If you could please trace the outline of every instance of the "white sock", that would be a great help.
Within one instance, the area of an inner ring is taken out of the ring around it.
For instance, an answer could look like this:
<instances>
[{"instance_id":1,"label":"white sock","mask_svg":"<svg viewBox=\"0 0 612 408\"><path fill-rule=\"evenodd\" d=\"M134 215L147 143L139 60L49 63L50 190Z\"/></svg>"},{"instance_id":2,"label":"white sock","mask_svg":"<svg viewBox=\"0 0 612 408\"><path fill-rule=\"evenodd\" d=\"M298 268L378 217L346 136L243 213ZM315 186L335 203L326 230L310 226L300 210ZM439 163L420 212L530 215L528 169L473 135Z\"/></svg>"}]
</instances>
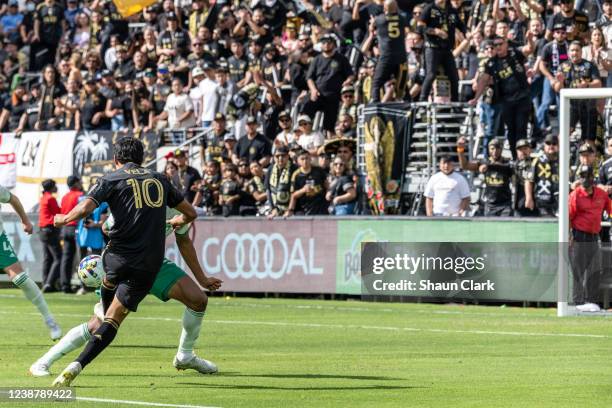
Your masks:
<instances>
[{"instance_id":1,"label":"white sock","mask_svg":"<svg viewBox=\"0 0 612 408\"><path fill-rule=\"evenodd\" d=\"M193 347L199 336L201 326L205 313L203 312L197 312L190 309L186 308L184 312L182 322L183 328L180 339L178 352L177 353L177 358L182 361L186 360L193 355Z\"/></svg>"},{"instance_id":2,"label":"white sock","mask_svg":"<svg viewBox=\"0 0 612 408\"><path fill-rule=\"evenodd\" d=\"M49 311L47 304L42 293L34 281L30 278L26 272L22 272L13 278L12 282L23 291L25 296L32 304L36 306L46 322L54 321L53 317Z\"/></svg>"},{"instance_id":3,"label":"white sock","mask_svg":"<svg viewBox=\"0 0 612 408\"><path fill-rule=\"evenodd\" d=\"M74 327L67 332L56 345L55 345L44 355L38 361L46 364L50 367L53 363L65 355L83 346L92 337L88 329L88 323L84 323Z\"/></svg>"}]
</instances>

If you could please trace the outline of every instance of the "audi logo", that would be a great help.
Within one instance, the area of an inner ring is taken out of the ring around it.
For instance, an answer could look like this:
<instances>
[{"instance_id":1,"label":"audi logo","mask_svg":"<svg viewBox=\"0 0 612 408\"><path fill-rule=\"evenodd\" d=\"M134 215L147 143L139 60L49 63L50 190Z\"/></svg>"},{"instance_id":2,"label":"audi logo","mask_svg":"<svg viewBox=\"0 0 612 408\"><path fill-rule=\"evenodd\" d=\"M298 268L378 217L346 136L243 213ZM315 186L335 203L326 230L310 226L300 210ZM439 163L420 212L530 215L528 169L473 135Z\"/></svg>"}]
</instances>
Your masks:
<instances>
[{"instance_id":1,"label":"audi logo","mask_svg":"<svg viewBox=\"0 0 612 408\"><path fill-rule=\"evenodd\" d=\"M300 272L306 275L319 275L323 274L323 268L314 266L315 254L314 238L305 239L308 243L305 249L301 238L296 238L290 243L281 233L274 233L270 234L262 233L253 234L249 233L229 233L221 240L213 236L205 240L202 249L202 257L205 271L214 274L222 272L230 279L281 279L284 275L293 272Z\"/></svg>"}]
</instances>

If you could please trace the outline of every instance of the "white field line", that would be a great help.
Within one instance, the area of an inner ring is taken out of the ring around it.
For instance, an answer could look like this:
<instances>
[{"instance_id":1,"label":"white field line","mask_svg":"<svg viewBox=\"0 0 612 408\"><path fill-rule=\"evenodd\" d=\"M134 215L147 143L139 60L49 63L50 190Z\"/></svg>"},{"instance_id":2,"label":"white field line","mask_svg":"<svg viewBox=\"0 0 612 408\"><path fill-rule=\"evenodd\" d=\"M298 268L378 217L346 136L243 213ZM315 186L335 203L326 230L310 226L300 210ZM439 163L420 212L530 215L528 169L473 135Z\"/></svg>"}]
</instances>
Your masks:
<instances>
[{"instance_id":1,"label":"white field line","mask_svg":"<svg viewBox=\"0 0 612 408\"><path fill-rule=\"evenodd\" d=\"M85 397L76 397L77 400L92 402L107 403L129 405L148 406L161 407L184 408L217 408L215 407L193 405L172 404L162 403L158 403L142 401L120 400L108 399Z\"/></svg>"},{"instance_id":2,"label":"white field line","mask_svg":"<svg viewBox=\"0 0 612 408\"><path fill-rule=\"evenodd\" d=\"M404 313L404 311L398 309L384 308L371 308L359 306L352 307L348 306L310 305L265 304L257 303L246 303L242 302L236 303L229 302L224 303L214 303L214 307L256 308L277 308L300 309L331 310L353 312L367 312ZM526 313L513 313L509 314L490 312L482 312L458 310L439 310L418 309L409 311L412 313L431 314L447 314L471 316L493 316L502 318L509 317L527 317L550 318L557 318L556 313L551 312L549 315L534 315ZM24 298L21 295L0 294L0 298ZM54 299L71 300L75 299L72 294L67 296L55 296ZM450 305L439 305L448 307ZM221 298L211 298L215 300Z\"/></svg>"},{"instance_id":3,"label":"white field line","mask_svg":"<svg viewBox=\"0 0 612 408\"><path fill-rule=\"evenodd\" d=\"M571 333L546 333L511 331L468 330L422 328L387 326L337 324L307 323L298 323L270 321L219 320L205 319L209 323L235 325L246 325L261 326L284 327L319 328L347 330L348 329L358 329L379 331L443 333L456 334L495 335L506 336L545 337L592 338L600 339L611 338L611 336L595 334ZM160 321L181 322L183 319L172 318L131 316L130 320L141 320ZM13 314L39 316L39 313L22 313L14 311L0 311L0 314ZM82 314L60 314L54 316L67 317L80 317L87 320L90 316Z\"/></svg>"}]
</instances>

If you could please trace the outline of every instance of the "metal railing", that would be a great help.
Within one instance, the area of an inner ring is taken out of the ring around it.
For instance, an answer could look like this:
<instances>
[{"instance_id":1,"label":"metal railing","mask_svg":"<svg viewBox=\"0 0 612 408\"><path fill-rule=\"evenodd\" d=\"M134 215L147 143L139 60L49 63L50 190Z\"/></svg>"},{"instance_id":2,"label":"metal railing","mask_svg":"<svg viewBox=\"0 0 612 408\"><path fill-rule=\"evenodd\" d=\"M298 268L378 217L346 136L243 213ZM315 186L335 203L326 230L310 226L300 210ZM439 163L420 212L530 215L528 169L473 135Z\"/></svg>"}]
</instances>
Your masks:
<instances>
[{"instance_id":1,"label":"metal railing","mask_svg":"<svg viewBox=\"0 0 612 408\"><path fill-rule=\"evenodd\" d=\"M165 144L173 146L176 149L183 149L184 147L188 147L190 152L189 159L195 158L195 156L199 155L199 151L194 155L191 148L193 144L199 143L200 139L212 133L213 129L212 127L208 128L200 128L178 129L164 129L161 133L165 136L166 133L171 133L175 135L182 135L181 138L182 140L177 144ZM147 163L146 163L144 167L150 167L155 165L166 158L162 156L155 159ZM187 135L191 133L194 135L187 139Z\"/></svg>"}]
</instances>

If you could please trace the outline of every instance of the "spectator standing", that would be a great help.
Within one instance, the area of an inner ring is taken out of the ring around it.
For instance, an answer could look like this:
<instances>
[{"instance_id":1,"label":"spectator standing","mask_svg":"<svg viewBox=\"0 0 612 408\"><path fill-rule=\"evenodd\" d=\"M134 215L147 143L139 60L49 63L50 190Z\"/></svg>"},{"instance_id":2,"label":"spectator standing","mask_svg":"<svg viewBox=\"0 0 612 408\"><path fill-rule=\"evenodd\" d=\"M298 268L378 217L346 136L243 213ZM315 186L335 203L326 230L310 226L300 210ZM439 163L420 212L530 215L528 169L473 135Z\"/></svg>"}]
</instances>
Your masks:
<instances>
[{"instance_id":1,"label":"spectator standing","mask_svg":"<svg viewBox=\"0 0 612 408\"><path fill-rule=\"evenodd\" d=\"M42 182L43 193L39 203L39 218L40 238L43 245L43 261L42 266L43 292L53 292L57 291L55 284L59 276L60 265L62 256L62 250L60 244L60 230L53 225L54 216L62 212L53 194L57 192L56 182L50 178Z\"/></svg>"},{"instance_id":2,"label":"spectator standing","mask_svg":"<svg viewBox=\"0 0 612 408\"><path fill-rule=\"evenodd\" d=\"M61 236L63 243L60 272L61 274L61 285L64 293L74 293L70 284L73 268L74 256L76 252L76 234L77 222L72 222L62 228ZM76 176L69 176L67 180L69 191L61 200L61 214L67 215L78 203L79 199L83 194L80 178Z\"/></svg>"},{"instance_id":3,"label":"spectator standing","mask_svg":"<svg viewBox=\"0 0 612 408\"><path fill-rule=\"evenodd\" d=\"M582 55L585 60L589 61L597 66L601 78L602 86L610 87L612 85L612 81L610 81L610 71L612 71L612 54L609 49L606 39L601 28L596 27L591 30L590 44L583 47L582 51Z\"/></svg>"},{"instance_id":4,"label":"spectator standing","mask_svg":"<svg viewBox=\"0 0 612 408\"><path fill-rule=\"evenodd\" d=\"M319 147L320 147L324 144L325 140L324 136L320 133L313 130L312 122L311 118L307 115L300 115L298 118L298 125L301 129L302 133L297 140L298 145L310 153L312 159L315 160L318 154Z\"/></svg>"},{"instance_id":5,"label":"spectator standing","mask_svg":"<svg viewBox=\"0 0 612 408\"><path fill-rule=\"evenodd\" d=\"M222 155L224 148L225 137L229 134L226 128L226 119L224 114L219 112L215 114L212 126L212 130L204 135L201 140L200 153L202 162L207 162L211 160L222 162Z\"/></svg>"},{"instance_id":6,"label":"spectator standing","mask_svg":"<svg viewBox=\"0 0 612 408\"><path fill-rule=\"evenodd\" d=\"M450 79L451 95L451 101L458 101L458 83L459 79L454 57L452 53L455 43L455 33L458 30L465 34L465 28L455 10L447 0L436 0L425 8L420 16L418 25L424 28L425 36L425 61L426 73L421 90L420 101L427 101L434 81L438 72L438 68L442 66L446 75Z\"/></svg>"},{"instance_id":7,"label":"spectator standing","mask_svg":"<svg viewBox=\"0 0 612 408\"><path fill-rule=\"evenodd\" d=\"M183 84L180 78L175 78L172 82L172 93L168 96L164 110L160 118L163 120L168 119L168 127L172 129L184 129L194 127L196 123L193 105L190 97L183 92Z\"/></svg>"},{"instance_id":8,"label":"spectator standing","mask_svg":"<svg viewBox=\"0 0 612 408\"><path fill-rule=\"evenodd\" d=\"M67 27L62 7L53 0L44 0L44 2L38 4L36 8L34 24L34 35L32 38L32 45L31 56L35 58L34 69L38 70L47 64L52 64L55 58L57 49L61 38ZM37 56L41 53L40 57Z\"/></svg>"},{"instance_id":9,"label":"spectator standing","mask_svg":"<svg viewBox=\"0 0 612 408\"><path fill-rule=\"evenodd\" d=\"M357 200L357 194L354 182L352 176L348 174L345 162L339 157L335 157L331 165L330 173L328 182L329 188L325 196L326 199L329 203L329 213L333 215L350 215L354 214Z\"/></svg>"},{"instance_id":10,"label":"spectator standing","mask_svg":"<svg viewBox=\"0 0 612 408\"><path fill-rule=\"evenodd\" d=\"M406 87L407 73L407 63L405 41L405 35L406 23L399 13L397 2L394 0L385 0L383 7L385 14L378 15L370 24L375 26L380 54L372 82L372 103L376 103L380 102L380 91L384 84L393 76L395 77L395 91L397 99L403 99Z\"/></svg>"},{"instance_id":11,"label":"spectator standing","mask_svg":"<svg viewBox=\"0 0 612 408\"><path fill-rule=\"evenodd\" d=\"M552 88L555 81L562 63L568 60L568 49L566 26L562 24L558 24L553 27L553 40L543 47L536 63L540 72L544 77L542 93L542 100L537 110L537 125L540 129L545 130L549 123L548 112L553 101L559 110L559 94Z\"/></svg>"},{"instance_id":12,"label":"spectator standing","mask_svg":"<svg viewBox=\"0 0 612 408\"><path fill-rule=\"evenodd\" d=\"M281 112L278 116L278 125L281 130L276 136L273 143L273 154L277 148L281 146L285 146L288 147L295 139L294 135L292 131L292 123L291 116L289 111L286 110Z\"/></svg>"},{"instance_id":13,"label":"spectator standing","mask_svg":"<svg viewBox=\"0 0 612 408\"><path fill-rule=\"evenodd\" d=\"M454 171L454 165L449 156L441 156L439 162L439 172L433 175L429 180L425 188L424 196L426 197L426 212L427 216L463 216L469 207L470 201L470 189L465 177Z\"/></svg>"},{"instance_id":14,"label":"spectator standing","mask_svg":"<svg viewBox=\"0 0 612 408\"><path fill-rule=\"evenodd\" d=\"M282 215L286 213L290 201L291 193L291 177L295 170L295 167L289 158L289 150L286 146L281 146L276 149L274 157L274 163L269 166L265 179L265 186L268 199L266 199L271 209L269 216L270 218Z\"/></svg>"},{"instance_id":15,"label":"spectator standing","mask_svg":"<svg viewBox=\"0 0 612 408\"><path fill-rule=\"evenodd\" d=\"M525 207L532 210L537 209L540 216L555 216L558 208L558 192L559 180L558 157L558 137L553 135L547 135L544 141L543 151L534 158L532 162L532 168L526 181L525 186Z\"/></svg>"},{"instance_id":16,"label":"spectator standing","mask_svg":"<svg viewBox=\"0 0 612 408\"><path fill-rule=\"evenodd\" d=\"M580 184L569 196L569 215L571 228L570 247L570 252L573 275L573 301L579 311L596 312L600 310L598 304L600 275L599 254L599 235L601 228L601 217L603 212L612 213L611 200L606 192L595 185L592 167L584 165L579 168Z\"/></svg>"},{"instance_id":17,"label":"spectator standing","mask_svg":"<svg viewBox=\"0 0 612 408\"><path fill-rule=\"evenodd\" d=\"M325 199L325 195L328 188L327 176L324 170L317 167L312 166L310 153L305 150L301 150L297 155L297 159L299 167L291 176L291 199L285 216L292 216L293 214L302 215L328 215L328 205Z\"/></svg>"},{"instance_id":18,"label":"spectator standing","mask_svg":"<svg viewBox=\"0 0 612 408\"><path fill-rule=\"evenodd\" d=\"M518 139L527 138L527 126L532 109L529 86L525 70L526 56L532 52L533 47L532 34L527 32L528 44L520 50L513 48L509 48L507 38L495 37L496 56L488 60L484 67L484 71L479 77L475 97L468 102L474 106L489 84L493 83L498 92L495 96L501 103L501 117L507 128L507 137L513 157L516 160L516 143Z\"/></svg>"},{"instance_id":19,"label":"spectator standing","mask_svg":"<svg viewBox=\"0 0 612 408\"><path fill-rule=\"evenodd\" d=\"M311 117L315 116L316 112L322 112L324 116L323 121L323 128L330 136L333 135L339 109L341 90L343 86L350 85L354 79L352 68L348 60L341 54L336 51L336 44L335 39L332 35L326 34L321 39L321 43L322 53L315 57L310 64L307 75L307 82L310 94L310 98L304 107L303 113Z\"/></svg>"},{"instance_id":20,"label":"spectator standing","mask_svg":"<svg viewBox=\"0 0 612 408\"><path fill-rule=\"evenodd\" d=\"M19 26L21 25L24 16L19 11L18 0L9 0L8 5L8 12L0 18L0 25L2 33L6 38L10 38L12 40L19 40Z\"/></svg>"},{"instance_id":21,"label":"spectator standing","mask_svg":"<svg viewBox=\"0 0 612 408\"><path fill-rule=\"evenodd\" d=\"M98 90L95 78L90 77L85 80L84 90L81 95L79 109L76 113L77 130L111 130L110 121L106 115L106 108L107 100Z\"/></svg>"},{"instance_id":22,"label":"spectator standing","mask_svg":"<svg viewBox=\"0 0 612 408\"><path fill-rule=\"evenodd\" d=\"M517 160L514 164L514 172L515 176L514 181L514 206L515 216L537 216L538 214L535 209L526 208L525 183L531 177L532 167L532 161L531 154L532 152L531 145L527 139L520 139L517 143Z\"/></svg>"},{"instance_id":23,"label":"spectator standing","mask_svg":"<svg viewBox=\"0 0 612 408\"><path fill-rule=\"evenodd\" d=\"M240 185L236 179L237 175L237 166L231 163L225 165L223 172L223 177L219 192L219 204L222 208L222 215L225 217L239 215L241 192Z\"/></svg>"},{"instance_id":24,"label":"spectator standing","mask_svg":"<svg viewBox=\"0 0 612 408\"><path fill-rule=\"evenodd\" d=\"M570 60L565 62L561 66L560 71L553 86L557 93L563 88L600 88L602 85L598 70L596 65L582 58L582 47L579 41L573 41L569 46ZM598 114L596 102L594 100L570 100L570 127L574 127L579 122L581 126L581 141L589 140L593 141L597 139L597 130Z\"/></svg>"},{"instance_id":25,"label":"spectator standing","mask_svg":"<svg viewBox=\"0 0 612 408\"><path fill-rule=\"evenodd\" d=\"M194 168L188 165L188 151L178 149L173 153L179 170L178 176L178 180L180 184L179 189L182 192L183 196L188 203L193 203L197 188L197 182L201 180L201 177L198 171Z\"/></svg>"},{"instance_id":26,"label":"spectator standing","mask_svg":"<svg viewBox=\"0 0 612 408\"><path fill-rule=\"evenodd\" d=\"M483 215L487 217L494 216L512 216L512 195L510 187L510 183L513 173L513 169L509 162L501 156L502 150L502 144L499 139L494 139L489 142L489 158L485 161L469 161L464 157L466 139L462 136L457 143L457 151L460 164L462 169L476 172L483 174L485 187L481 198L482 204L481 208Z\"/></svg>"},{"instance_id":27,"label":"spectator standing","mask_svg":"<svg viewBox=\"0 0 612 408\"><path fill-rule=\"evenodd\" d=\"M568 41L578 41L582 44L588 40L589 24L589 18L582 12L574 9L574 0L560 0L560 11L554 14L548 21L546 33L546 38L550 41L553 35L552 32L553 28L558 24L562 24L566 27Z\"/></svg>"},{"instance_id":28,"label":"spectator standing","mask_svg":"<svg viewBox=\"0 0 612 408\"><path fill-rule=\"evenodd\" d=\"M220 103L220 89L219 85L215 80L215 73L214 66L210 63L204 63L203 69L206 77L200 82L199 86L202 97L202 101L201 105L202 109L201 119L200 117L202 127L207 128L211 126Z\"/></svg>"},{"instance_id":29,"label":"spectator standing","mask_svg":"<svg viewBox=\"0 0 612 408\"><path fill-rule=\"evenodd\" d=\"M253 161L258 161L263 167L267 167L271 159L271 143L261 134L257 132L257 121L255 117L251 115L246 118L246 135L239 140L236 145L232 156L232 160L236 165L240 159L246 159L249 163Z\"/></svg>"}]
</instances>

